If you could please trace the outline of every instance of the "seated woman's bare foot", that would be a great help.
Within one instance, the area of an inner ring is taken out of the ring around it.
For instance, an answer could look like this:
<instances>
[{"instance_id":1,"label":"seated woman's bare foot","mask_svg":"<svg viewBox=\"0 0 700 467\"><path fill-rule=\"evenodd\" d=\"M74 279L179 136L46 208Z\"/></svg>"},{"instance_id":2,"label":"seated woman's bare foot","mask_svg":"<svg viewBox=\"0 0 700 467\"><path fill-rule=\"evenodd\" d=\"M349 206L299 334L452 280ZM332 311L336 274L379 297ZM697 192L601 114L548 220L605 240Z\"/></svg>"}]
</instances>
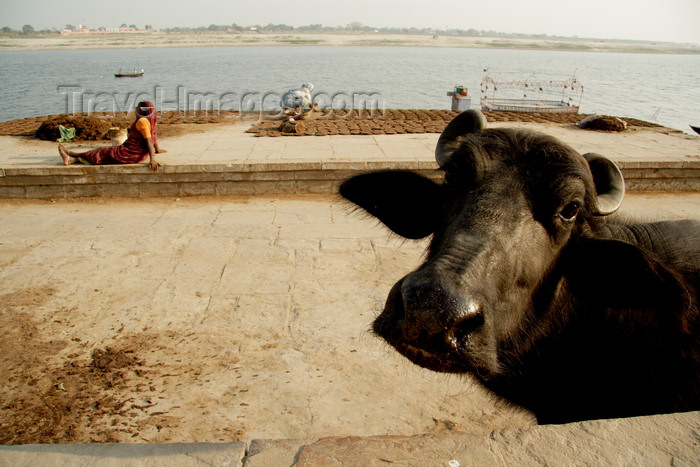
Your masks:
<instances>
[{"instance_id":1,"label":"seated woman's bare foot","mask_svg":"<svg viewBox=\"0 0 700 467\"><path fill-rule=\"evenodd\" d=\"M77 158L70 156L68 150L67 151L63 144L59 143L58 148L59 153L63 161L64 165L69 165L77 162Z\"/></svg>"}]
</instances>

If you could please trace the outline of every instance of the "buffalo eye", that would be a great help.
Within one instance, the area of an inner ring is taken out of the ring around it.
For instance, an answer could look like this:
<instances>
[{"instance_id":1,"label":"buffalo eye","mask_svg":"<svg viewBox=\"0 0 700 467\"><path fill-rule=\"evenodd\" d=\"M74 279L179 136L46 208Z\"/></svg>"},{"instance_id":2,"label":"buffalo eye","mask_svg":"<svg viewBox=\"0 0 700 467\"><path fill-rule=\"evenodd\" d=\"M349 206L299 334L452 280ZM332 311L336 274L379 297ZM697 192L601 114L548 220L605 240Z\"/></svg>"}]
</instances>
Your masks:
<instances>
[{"instance_id":1,"label":"buffalo eye","mask_svg":"<svg viewBox=\"0 0 700 467\"><path fill-rule=\"evenodd\" d=\"M581 208L581 203L576 201L569 203L563 207L559 214L562 219L567 222L571 222L574 221L579 212Z\"/></svg>"},{"instance_id":2,"label":"buffalo eye","mask_svg":"<svg viewBox=\"0 0 700 467\"><path fill-rule=\"evenodd\" d=\"M444 184L450 187L453 188L459 185L461 181L459 176L456 172L451 170L447 170L445 173L444 178Z\"/></svg>"}]
</instances>

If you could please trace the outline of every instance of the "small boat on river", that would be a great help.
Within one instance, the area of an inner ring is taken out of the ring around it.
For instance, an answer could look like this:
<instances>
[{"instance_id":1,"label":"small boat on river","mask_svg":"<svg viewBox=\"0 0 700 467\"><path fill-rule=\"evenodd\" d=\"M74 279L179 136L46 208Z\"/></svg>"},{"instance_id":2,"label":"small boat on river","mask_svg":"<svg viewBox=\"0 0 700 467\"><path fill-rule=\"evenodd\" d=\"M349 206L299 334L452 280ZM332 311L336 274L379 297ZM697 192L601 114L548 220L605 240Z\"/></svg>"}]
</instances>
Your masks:
<instances>
[{"instance_id":1,"label":"small boat on river","mask_svg":"<svg viewBox=\"0 0 700 467\"><path fill-rule=\"evenodd\" d=\"M143 76L144 72L143 68L140 70L135 70L132 72L122 72L120 69L119 72L115 73L114 76L118 78L125 77L139 77Z\"/></svg>"}]
</instances>

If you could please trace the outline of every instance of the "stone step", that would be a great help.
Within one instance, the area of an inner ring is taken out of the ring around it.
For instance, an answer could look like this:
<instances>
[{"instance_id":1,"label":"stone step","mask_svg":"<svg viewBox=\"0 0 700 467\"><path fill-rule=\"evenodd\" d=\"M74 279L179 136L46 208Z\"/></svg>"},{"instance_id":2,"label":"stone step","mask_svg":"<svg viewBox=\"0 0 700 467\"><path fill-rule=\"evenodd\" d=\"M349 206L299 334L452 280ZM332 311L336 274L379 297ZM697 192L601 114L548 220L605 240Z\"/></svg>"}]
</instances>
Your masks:
<instances>
[{"instance_id":1,"label":"stone step","mask_svg":"<svg viewBox=\"0 0 700 467\"><path fill-rule=\"evenodd\" d=\"M400 169L411 170L439 180L441 175L433 161L386 161L365 161L250 163L167 165L154 174L144 164L104 166L75 165L66 167L11 167L0 169L0 198L35 199L97 197L125 197L130 198L278 194L335 194L341 182L351 176L371 170ZM625 178L628 191L700 191L700 161L624 161L618 163Z\"/></svg>"},{"instance_id":2,"label":"stone step","mask_svg":"<svg viewBox=\"0 0 700 467\"><path fill-rule=\"evenodd\" d=\"M120 466L175 465L183 467L204 465L257 467L280 466L324 466L341 465L364 466L441 466L454 467L484 465L512 465L527 466L550 465L659 465L696 466L700 455L700 411L674 414L607 420L596 420L560 425L549 425L498 430L487 436L456 432L431 433L412 436L333 437L316 439L278 440L254 440L248 445L242 442L220 443L30 445L0 446L0 465L25 466L47 465L58 466Z\"/></svg>"}]
</instances>

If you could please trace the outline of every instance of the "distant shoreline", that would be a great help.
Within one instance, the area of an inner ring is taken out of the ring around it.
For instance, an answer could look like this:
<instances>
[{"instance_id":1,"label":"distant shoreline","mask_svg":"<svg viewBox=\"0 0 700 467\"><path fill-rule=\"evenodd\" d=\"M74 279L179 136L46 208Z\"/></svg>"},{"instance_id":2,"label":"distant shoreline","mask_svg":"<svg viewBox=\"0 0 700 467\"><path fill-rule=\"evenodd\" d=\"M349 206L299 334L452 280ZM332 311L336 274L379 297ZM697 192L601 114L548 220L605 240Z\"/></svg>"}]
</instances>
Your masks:
<instances>
[{"instance_id":1,"label":"distant shoreline","mask_svg":"<svg viewBox=\"0 0 700 467\"><path fill-rule=\"evenodd\" d=\"M306 33L272 34L248 32L240 33L180 33L152 32L150 33L130 34L124 33L26 37L0 36L0 50L70 50L93 49L148 48L283 46L354 46L421 47L486 48L526 50L557 50L561 51L666 54L700 54L700 45L630 41L490 37L468 37L462 36L365 33Z\"/></svg>"}]
</instances>

